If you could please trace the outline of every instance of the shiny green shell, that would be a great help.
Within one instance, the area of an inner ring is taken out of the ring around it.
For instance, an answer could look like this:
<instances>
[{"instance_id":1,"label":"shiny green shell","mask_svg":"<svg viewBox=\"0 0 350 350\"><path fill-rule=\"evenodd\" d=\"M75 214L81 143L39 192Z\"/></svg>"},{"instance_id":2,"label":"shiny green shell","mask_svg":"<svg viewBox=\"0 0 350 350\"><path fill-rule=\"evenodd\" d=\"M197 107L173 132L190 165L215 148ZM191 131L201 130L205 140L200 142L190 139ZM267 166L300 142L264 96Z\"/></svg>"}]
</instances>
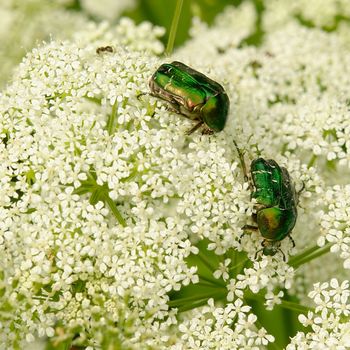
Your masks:
<instances>
[{"instance_id":1,"label":"shiny green shell","mask_svg":"<svg viewBox=\"0 0 350 350\"><path fill-rule=\"evenodd\" d=\"M251 163L251 171L252 179L254 184L255 190L252 194L252 198L255 198L259 208L257 212L256 218L259 230L262 236L268 241L281 241L291 232L295 225L297 217L296 198L296 194L295 189L288 172L285 168L281 167L273 160L266 160L262 158L258 158Z\"/></svg>"},{"instance_id":2,"label":"shiny green shell","mask_svg":"<svg viewBox=\"0 0 350 350\"><path fill-rule=\"evenodd\" d=\"M224 128L227 118L229 107L229 100L227 95L222 86L216 82L210 79L203 74L195 70L180 62L175 61L169 64L162 64L152 76L149 83L150 88L153 94L171 103L182 114L192 119L201 120L211 129L215 131L220 131Z\"/></svg>"}]
</instances>

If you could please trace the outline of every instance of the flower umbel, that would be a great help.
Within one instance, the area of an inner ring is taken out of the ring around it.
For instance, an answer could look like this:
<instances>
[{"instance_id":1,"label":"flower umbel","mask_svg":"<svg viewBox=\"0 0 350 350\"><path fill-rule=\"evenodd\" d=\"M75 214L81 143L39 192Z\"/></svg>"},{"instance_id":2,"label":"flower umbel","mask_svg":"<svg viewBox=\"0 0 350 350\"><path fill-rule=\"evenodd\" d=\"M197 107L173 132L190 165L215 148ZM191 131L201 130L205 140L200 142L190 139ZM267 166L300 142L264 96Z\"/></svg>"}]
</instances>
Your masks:
<instances>
[{"instance_id":1,"label":"flower umbel","mask_svg":"<svg viewBox=\"0 0 350 350\"><path fill-rule=\"evenodd\" d=\"M282 22L269 20L283 9L267 5L259 12L249 1L236 8L228 7L211 28L196 20L188 42L168 59L158 57L164 49L158 38L164 31L147 23L136 26L130 19L122 19L114 29L107 24L88 24L69 41L53 41L33 50L18 67L12 83L0 94L0 180L0 347L20 349L41 337L51 345L65 347L80 346L87 349L264 349L272 342L294 350L300 344L306 349L346 348L349 344L349 291L345 268L349 267L349 190L347 181L349 160L349 31L342 26L341 8L325 4L319 16L313 15L314 0L307 7L299 0ZM168 110L166 102L148 94L147 80L163 62L181 60L221 84L229 97L231 107L225 129L212 135L185 134L194 122ZM256 208L249 186L245 181L233 140L241 147L249 171L250 162L259 157L273 159L288 170L297 194L297 223L291 234L297 246L286 236L275 255L264 256L261 232L253 227ZM298 313L302 324L309 327L304 333L282 335L274 332L264 318L270 311L276 324L291 323ZM309 307L308 295L313 299L314 305Z\"/></svg>"},{"instance_id":2,"label":"flower umbel","mask_svg":"<svg viewBox=\"0 0 350 350\"><path fill-rule=\"evenodd\" d=\"M349 331L350 327L349 317L350 311L350 305L348 300L350 295L349 283L346 279L340 285L337 279L333 279L329 282L323 283L321 287L319 283L315 284L313 291L309 293L309 297L314 299L316 307L314 312L309 312L307 316L301 314L299 317L300 322L305 326L311 326L312 331L306 334L300 332L292 339L291 344L287 346L287 350L300 349L347 349L350 345L350 335Z\"/></svg>"},{"instance_id":3,"label":"flower umbel","mask_svg":"<svg viewBox=\"0 0 350 350\"><path fill-rule=\"evenodd\" d=\"M20 347L37 337L53 338L53 342L105 348L110 343L120 343L126 348L156 348L168 345L176 310L168 310L169 292L198 281L197 268L188 266L186 259L199 251L191 241L195 232L196 237L208 237L219 243L215 250L226 251L235 244L234 235L239 232L245 218L244 207L250 204L243 201L246 195L236 178L241 175L227 150L227 143L223 137L208 138L196 135L191 139L182 135L189 123L165 110L163 104L147 96L139 101L138 94L147 90L148 75L159 65L159 60L152 52L158 52L160 43L153 41L159 30L143 25L137 28L125 20L115 30L128 30L150 39L138 47L147 53L129 45L129 49L109 39L111 34L104 25L96 29L95 40L88 44L82 40L83 34L77 34L77 43L51 43L32 52L21 65L15 80L1 96L2 178L2 217L0 249L1 258L1 331L2 342L9 347ZM109 44L115 51L100 54L95 51L102 43ZM214 188L211 183L214 177L221 187Z\"/></svg>"}]
</instances>

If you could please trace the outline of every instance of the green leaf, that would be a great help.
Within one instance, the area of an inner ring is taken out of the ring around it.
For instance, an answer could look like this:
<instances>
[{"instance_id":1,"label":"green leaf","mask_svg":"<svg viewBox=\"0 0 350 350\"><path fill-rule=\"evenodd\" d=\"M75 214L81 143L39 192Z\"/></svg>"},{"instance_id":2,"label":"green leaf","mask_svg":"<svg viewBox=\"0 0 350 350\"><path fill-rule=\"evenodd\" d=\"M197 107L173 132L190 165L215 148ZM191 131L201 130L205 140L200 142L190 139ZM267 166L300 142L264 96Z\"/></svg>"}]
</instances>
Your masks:
<instances>
[{"instance_id":1,"label":"green leaf","mask_svg":"<svg viewBox=\"0 0 350 350\"><path fill-rule=\"evenodd\" d=\"M30 208L25 212L23 213L28 214L30 214L38 210L34 208Z\"/></svg>"},{"instance_id":2,"label":"green leaf","mask_svg":"<svg viewBox=\"0 0 350 350\"><path fill-rule=\"evenodd\" d=\"M115 127L115 121L117 114L118 103L117 100L116 100L112 107L112 109L111 113L108 117L107 123L106 127L109 135L111 135L114 133Z\"/></svg>"},{"instance_id":3,"label":"green leaf","mask_svg":"<svg viewBox=\"0 0 350 350\"><path fill-rule=\"evenodd\" d=\"M90 201L89 201L91 205L96 205L98 201L100 201L103 196L103 190L99 187L95 187L91 194Z\"/></svg>"},{"instance_id":4,"label":"green leaf","mask_svg":"<svg viewBox=\"0 0 350 350\"><path fill-rule=\"evenodd\" d=\"M30 185L34 184L35 182L35 174L34 170L31 169L25 174L26 178L26 182Z\"/></svg>"},{"instance_id":5,"label":"green leaf","mask_svg":"<svg viewBox=\"0 0 350 350\"><path fill-rule=\"evenodd\" d=\"M75 189L74 193L80 195L91 193L91 196L89 201L91 205L96 205L100 201L101 201L108 205L116 219L123 227L127 226L125 221L119 211L115 202L110 198L107 184L103 184L102 186L97 184L96 179L96 173L92 170L87 174L88 179L82 182L79 188Z\"/></svg>"}]
</instances>

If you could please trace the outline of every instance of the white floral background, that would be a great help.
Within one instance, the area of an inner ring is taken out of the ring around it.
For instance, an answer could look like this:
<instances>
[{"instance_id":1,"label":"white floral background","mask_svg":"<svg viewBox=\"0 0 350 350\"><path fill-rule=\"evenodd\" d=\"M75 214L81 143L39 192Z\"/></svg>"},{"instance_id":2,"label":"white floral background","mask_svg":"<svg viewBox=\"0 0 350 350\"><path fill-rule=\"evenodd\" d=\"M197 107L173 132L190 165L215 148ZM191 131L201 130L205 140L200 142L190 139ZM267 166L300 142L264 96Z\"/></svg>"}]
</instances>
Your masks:
<instances>
[{"instance_id":1,"label":"white floral background","mask_svg":"<svg viewBox=\"0 0 350 350\"><path fill-rule=\"evenodd\" d=\"M107 2L82 1L82 10L73 12L67 10L67 1L28 1L24 7L19 0L7 0L0 7L6 19L0 26L1 50L0 141L0 349L44 348L49 349L323 349L346 349L350 347L350 292L348 279L350 264L350 9L346 0L308 1L265 1L262 13L249 1L225 8L211 26L194 17L189 39L168 57L163 57L164 47L160 39L165 30L146 22L136 25L130 18L117 19L122 10L136 5L129 1L105 11ZM286 238L280 247L288 259L278 252L274 257L258 254L262 239L259 233L243 233L243 227L251 222L253 207L233 140L244 150L247 163L259 156L274 159L289 171L297 189L305 187L300 196L297 224L292 234L296 247ZM191 121L169 111L165 102L150 95L137 96L148 91L148 80L161 63L180 60L223 85L230 99L230 110L225 130L210 136L197 132L187 137ZM96 53L96 48L112 46L113 52ZM275 323L263 317L279 310ZM288 345L282 344L281 331L287 329ZM293 334L285 315L294 315ZM110 20L100 23L93 20L93 16ZM252 45L250 40L258 34L260 39Z\"/></svg>"}]
</instances>

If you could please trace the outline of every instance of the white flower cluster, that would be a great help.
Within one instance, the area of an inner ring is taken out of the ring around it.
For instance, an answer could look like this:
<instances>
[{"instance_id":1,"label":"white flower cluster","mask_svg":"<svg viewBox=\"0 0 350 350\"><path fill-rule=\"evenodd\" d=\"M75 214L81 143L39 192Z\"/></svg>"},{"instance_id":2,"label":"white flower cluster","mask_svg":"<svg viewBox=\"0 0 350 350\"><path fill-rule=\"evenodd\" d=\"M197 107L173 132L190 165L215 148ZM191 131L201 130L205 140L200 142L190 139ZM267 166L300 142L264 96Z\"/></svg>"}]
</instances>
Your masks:
<instances>
[{"instance_id":1,"label":"white flower cluster","mask_svg":"<svg viewBox=\"0 0 350 350\"><path fill-rule=\"evenodd\" d=\"M181 338L182 344L186 343L186 349L220 349L224 350L239 349L258 349L274 341L274 337L268 334L264 328L257 329L255 323L258 321L256 315L250 313L250 307L243 304L242 300L238 299L233 303L229 303L224 307L219 307L215 305L214 301L210 299L207 306L192 312L192 317L179 325L179 329L182 334ZM183 345L178 344L169 348L173 350L179 350L184 349Z\"/></svg>"},{"instance_id":2,"label":"white flower cluster","mask_svg":"<svg viewBox=\"0 0 350 350\"><path fill-rule=\"evenodd\" d=\"M243 226L252 223L251 214L253 209L248 186L244 183L237 153L233 146L233 138L244 151L247 163L259 156L273 159L287 168L299 189L306 185L301 194L298 222L292 234L297 246L293 252L290 239L282 240L281 249L288 259L292 253L329 241L348 266L347 209L350 196L348 186L330 187L344 176L344 165L350 165L348 96L350 88L348 61L350 52L345 36L305 27L295 20L268 28L259 47L247 46L246 39L254 34L257 17L253 6L245 1L239 8L228 8L218 19L212 29L196 22L190 40L171 57L194 67L223 85L231 101L229 117L224 131L213 135L185 134L193 122L167 110L165 102L148 95L139 96L148 91L147 81L162 61L157 56L164 48L157 39L164 31L146 24L136 25L124 18L113 30L106 24L88 24L83 32L75 34L72 42L54 42L32 51L21 64L10 86L0 95L0 173L0 348L23 347L25 342L46 336L56 342L102 348L117 344L126 349L202 349L263 348L274 340L257 321L247 302L251 298L265 299L268 309L280 303L284 287L301 294L313 284L315 276L304 270L305 276L293 281L295 272L283 259L281 252L272 257L261 255L261 235L257 232L243 234ZM212 279L223 286L220 300L227 300L227 304L219 306L211 299L206 307L177 315L177 310L169 307L170 295L185 286L202 283L199 267L187 265L188 258L199 255L199 241L208 242L208 254L215 254L219 264L211 269ZM313 271L322 271L322 278L327 278L330 272L340 274L321 259ZM319 307L327 298L324 287L316 301ZM323 233L319 239L320 222ZM267 7L264 17L272 10Z\"/></svg>"},{"instance_id":3,"label":"white flower cluster","mask_svg":"<svg viewBox=\"0 0 350 350\"><path fill-rule=\"evenodd\" d=\"M334 183L346 184L349 173L349 132L350 128L349 101L349 32L339 25L341 31L329 32L301 25L293 16L298 12L288 11L290 5L307 10L300 2L265 2L266 9L262 16L266 32L261 45L257 47L244 46L244 35L249 35L254 15L242 8L236 9L234 18L229 16L232 10L226 11L221 18L230 18L232 25L245 18L246 27L242 25L236 35L245 34L239 38L231 31L231 44L227 42L227 31L220 30L220 20L213 29L192 32L194 36L185 47L176 52L179 58L198 66L198 56L211 70L206 72L222 83L229 92L233 118L225 129L226 136L231 135L246 149L251 159L261 154L267 157L272 157L287 168L296 182L297 189L306 188L301 192L298 222L292 234L298 248L324 244L325 240L333 243L331 250L347 262L350 247L347 232L347 212L349 194L346 186L331 188ZM322 280L335 276L343 279L346 272L339 267L340 260L331 255L326 255L299 269L297 278L290 289L304 301L306 292L322 275ZM235 295L240 295L246 286L235 279L229 279L229 300ZM347 16L348 7L343 12L341 2L324 1L321 7L336 7L332 20L339 14ZM281 18L275 14L280 3L280 9L287 9L285 19L267 26L270 17ZM309 11L319 16L319 26L328 26L326 11ZM242 243L248 251L254 251L252 235L243 237ZM217 38L210 46L203 41L215 32ZM267 292L267 304L279 302ZM284 252L290 249L288 239L282 245ZM217 275L224 276L225 270L223 265ZM315 8L320 2L308 2ZM263 277L272 275L264 272Z\"/></svg>"},{"instance_id":4,"label":"white flower cluster","mask_svg":"<svg viewBox=\"0 0 350 350\"><path fill-rule=\"evenodd\" d=\"M321 234L318 240L318 244L321 246L328 242L332 244L330 251L336 253L344 260L344 268L349 269L350 267L350 185L342 186L337 185L325 192L324 200L327 205L325 211L320 211L320 218Z\"/></svg>"},{"instance_id":5,"label":"white flower cluster","mask_svg":"<svg viewBox=\"0 0 350 350\"><path fill-rule=\"evenodd\" d=\"M344 137L339 137L347 132L348 114L346 97L349 84L347 74L344 78L343 72L347 69L346 60L350 51L335 34L329 34L316 29L309 29L294 23L266 34L262 45L258 47L242 46L245 38L252 34L252 24L255 20L254 9L246 2L240 7L234 10L229 9L223 13L214 28L193 32L194 37L182 48L175 53L176 58L198 66L198 56L211 71L203 69L209 76L222 83L230 96L232 116L225 128L226 138L234 138L246 151L246 161L248 162L259 155L269 158L273 158L281 165L286 167L295 181L297 190L305 186L300 196L298 223L292 234L297 246L315 245L319 232L319 215L318 208L327 181L337 181L344 173L330 174L328 160L335 156L331 149L338 151L335 155L339 164L343 164L348 152L344 152ZM253 248L255 233L241 240L248 251L256 251L257 247ZM240 30L229 30L230 36L222 23L241 23ZM218 39L213 41L213 45L205 45L204 40L214 33ZM330 137L335 127L339 136L335 145ZM282 241L282 249L287 252L290 247L290 241ZM317 113L323 117L324 123L314 114L322 108L326 108L326 113ZM323 81L328 90L320 89L319 81ZM318 52L320 60L315 60L314 52ZM310 279L309 286L316 281ZM223 48L217 47L226 42ZM310 165L317 164L318 169ZM341 98L337 100L340 91Z\"/></svg>"},{"instance_id":6,"label":"white flower cluster","mask_svg":"<svg viewBox=\"0 0 350 350\"><path fill-rule=\"evenodd\" d=\"M0 3L0 16L1 20L0 27L0 40L1 44L0 51L0 86L3 86L10 78L14 68L21 60L26 53L43 40L49 41L53 37L60 39L68 38L75 32L84 28L88 24L88 19L83 13L75 11L69 11L68 8L74 2L71 0L53 0L49 1L43 0L2 0Z\"/></svg>"},{"instance_id":7,"label":"white flower cluster","mask_svg":"<svg viewBox=\"0 0 350 350\"><path fill-rule=\"evenodd\" d=\"M127 348L159 348L169 341L170 327L175 321L174 312L168 310L168 292L197 281L196 268L187 266L185 258L199 250L189 241L191 237L208 238L216 244L210 248L220 254L237 245L250 203L247 190L239 183L241 173L232 157L231 143L222 135L209 137L198 134L187 138L184 133L191 123L165 110L164 104L146 96L139 100L137 95L147 90L147 79L161 62L149 53L123 49L113 31L107 33L103 26L96 28L95 41L79 46L74 43L51 43L32 52L21 65L12 85L2 94L0 108L3 117L0 122L1 138L1 230L0 249L1 290L0 315L1 343L7 347L18 346L39 336L54 337L57 343L73 339L76 345L104 346L110 341L119 342ZM142 31L144 39L143 48L156 53L160 44L153 41L159 30L142 25L137 29L129 22L123 22L121 32L129 25L130 32ZM110 43L113 52L95 52L101 43Z\"/></svg>"},{"instance_id":8,"label":"white flower cluster","mask_svg":"<svg viewBox=\"0 0 350 350\"><path fill-rule=\"evenodd\" d=\"M117 0L119 1L111 0L98 0L100 1L92 0L81 0L81 6L83 10L92 16L111 21L119 17L122 12L129 9L133 8L136 4L136 0Z\"/></svg>"},{"instance_id":9,"label":"white flower cluster","mask_svg":"<svg viewBox=\"0 0 350 350\"><path fill-rule=\"evenodd\" d=\"M286 349L289 350L307 350L311 349L324 350L344 350L350 348L350 323L349 319L350 311L350 305L349 300L350 292L348 279L339 284L338 279L331 279L330 282L316 283L312 292L309 293L309 297L313 299L316 305L315 310L307 312L307 315L299 315L299 321L306 327L311 327L312 331L306 333L298 332Z\"/></svg>"},{"instance_id":10,"label":"white flower cluster","mask_svg":"<svg viewBox=\"0 0 350 350\"><path fill-rule=\"evenodd\" d=\"M268 97L266 107L259 112L267 116L261 120L266 121L266 117L271 117L273 136L267 140L277 144L285 150L296 154L308 164L312 166L318 159L320 164L322 159L335 162L349 166L347 143L349 136L348 108L349 82L347 75L349 68L347 63L350 53L348 49L337 36L320 31L303 28L294 24L292 24L270 35L264 47L268 55L269 64L262 63L258 79L261 84L260 88L264 90ZM318 52L316 60L313 52ZM258 120L258 124L264 127Z\"/></svg>"},{"instance_id":11,"label":"white flower cluster","mask_svg":"<svg viewBox=\"0 0 350 350\"><path fill-rule=\"evenodd\" d=\"M74 341L92 345L104 345L109 337L114 341L120 340L126 347L139 342L148 346L162 338L162 330L174 321L167 309L167 292L196 280L195 269L188 268L184 260L194 249L188 239L188 233L182 221L162 213L158 208L172 207L170 202L176 195L181 173L177 172L176 149L173 145L182 135L161 126L161 111L152 119L154 105L149 105L148 112L136 96L145 90L149 72L157 66L157 60L144 52L128 51L119 46L115 53L95 53L102 36L99 32L97 42L81 48L74 44L54 42L41 49L35 49L22 64L13 83L1 96L1 153L2 163L0 256L1 260L1 302L0 343L9 348L45 335L63 341L80 334ZM90 197L99 193L107 204L116 200L113 207L120 211L128 226L118 225L110 210L100 200L95 204L89 204ZM138 30L143 32L147 31L151 41L146 47L159 49L159 42L154 43L154 34L150 28L141 25ZM88 183L96 189L89 195L75 191ZM179 162L186 169L188 165L187 154L179 155ZM114 119L113 132L109 133L108 120ZM116 39L107 43L117 48L118 43ZM169 320L160 324L152 321L165 318ZM130 24L130 31L138 31ZM156 336L157 340L146 340Z\"/></svg>"},{"instance_id":12,"label":"white flower cluster","mask_svg":"<svg viewBox=\"0 0 350 350\"><path fill-rule=\"evenodd\" d=\"M157 55L162 53L164 50L163 44L158 39L163 36L165 31L163 27L154 26L149 22L144 22L136 26L132 20L126 17L124 17L119 20L118 25L112 28L106 21L99 23L90 22L84 29L73 34L72 38L78 45L82 47L90 45L92 43L97 46L95 48L109 46L113 43L117 43L118 46L122 46L129 50L133 50L151 52Z\"/></svg>"},{"instance_id":13,"label":"white flower cluster","mask_svg":"<svg viewBox=\"0 0 350 350\"><path fill-rule=\"evenodd\" d=\"M229 90L233 100L235 122L229 125L244 130L244 138L251 133L249 142L242 140L250 150L256 143L261 150L269 153L286 152L294 153L309 166L323 161L337 162L341 165L350 165L348 152L349 124L348 98L350 91L349 57L350 53L348 44L336 32L328 33L318 29L308 28L294 21L286 22L268 31L263 38L262 44L258 47L244 46L244 40L251 34L255 18L254 12L249 3L245 3L235 10L230 9L220 16L214 29L198 29L193 32L194 38L175 54L181 59L186 59L195 64L200 56L205 65L211 67L210 74L216 78L223 77L222 81ZM218 39L210 45L206 44L211 35ZM263 13L267 16L271 12L267 10ZM234 24L238 26L240 30L235 30ZM244 20L244 25L239 21ZM225 23L231 23L232 27Z\"/></svg>"},{"instance_id":14,"label":"white flower cluster","mask_svg":"<svg viewBox=\"0 0 350 350\"><path fill-rule=\"evenodd\" d=\"M309 26L315 26L327 29L332 29L336 27L340 19L349 19L350 13L349 4L347 0L296 0L292 1L286 0L270 0L268 1L264 1L265 11L263 19L263 25L266 30L270 30L274 27L284 25L288 22L295 21L300 21Z\"/></svg>"},{"instance_id":15,"label":"white flower cluster","mask_svg":"<svg viewBox=\"0 0 350 350\"><path fill-rule=\"evenodd\" d=\"M190 32L191 39L186 43L175 53L180 60L184 59L187 61L192 60L204 68L208 69L208 62L212 63L211 60L219 54L224 52L228 49L239 45L243 39L253 33L255 27L256 13L252 2L243 2L238 8L229 6L224 12L216 17L214 26L210 27L195 17ZM213 65L211 69L221 69ZM199 48L203 50L198 52ZM198 57L201 58L199 63Z\"/></svg>"}]
</instances>

